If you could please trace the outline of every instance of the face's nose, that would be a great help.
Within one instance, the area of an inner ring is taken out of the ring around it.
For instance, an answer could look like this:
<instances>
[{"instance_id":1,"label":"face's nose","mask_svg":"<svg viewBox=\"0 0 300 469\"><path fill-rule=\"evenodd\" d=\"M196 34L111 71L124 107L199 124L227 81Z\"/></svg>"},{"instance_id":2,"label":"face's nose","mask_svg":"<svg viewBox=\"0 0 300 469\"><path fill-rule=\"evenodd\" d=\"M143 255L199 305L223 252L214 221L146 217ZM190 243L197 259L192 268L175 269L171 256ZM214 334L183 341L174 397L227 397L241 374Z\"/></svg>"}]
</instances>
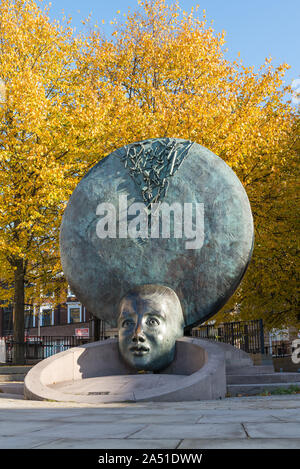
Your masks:
<instances>
[{"instance_id":1,"label":"face's nose","mask_svg":"<svg viewBox=\"0 0 300 469\"><path fill-rule=\"evenodd\" d=\"M136 325L132 339L132 340L134 343L139 342L144 342L145 340L145 339L142 328L141 320L139 320Z\"/></svg>"}]
</instances>

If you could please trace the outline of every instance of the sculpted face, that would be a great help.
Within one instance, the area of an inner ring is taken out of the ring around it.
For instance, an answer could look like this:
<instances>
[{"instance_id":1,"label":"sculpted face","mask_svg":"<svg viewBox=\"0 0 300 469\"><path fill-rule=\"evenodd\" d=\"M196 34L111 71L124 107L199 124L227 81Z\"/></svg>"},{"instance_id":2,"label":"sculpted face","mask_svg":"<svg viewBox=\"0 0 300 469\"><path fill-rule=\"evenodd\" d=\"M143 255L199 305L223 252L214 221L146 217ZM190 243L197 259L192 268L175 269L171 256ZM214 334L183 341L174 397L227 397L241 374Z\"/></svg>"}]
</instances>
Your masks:
<instances>
[{"instance_id":1,"label":"sculpted face","mask_svg":"<svg viewBox=\"0 0 300 469\"><path fill-rule=\"evenodd\" d=\"M180 302L175 292L167 287L158 286L144 285L133 290L126 295L121 301L119 305L119 317L118 321L119 329L119 348L121 355L127 364L137 370L154 371L158 371L163 369L171 363L174 357L176 339L182 336L184 324Z\"/></svg>"}]
</instances>

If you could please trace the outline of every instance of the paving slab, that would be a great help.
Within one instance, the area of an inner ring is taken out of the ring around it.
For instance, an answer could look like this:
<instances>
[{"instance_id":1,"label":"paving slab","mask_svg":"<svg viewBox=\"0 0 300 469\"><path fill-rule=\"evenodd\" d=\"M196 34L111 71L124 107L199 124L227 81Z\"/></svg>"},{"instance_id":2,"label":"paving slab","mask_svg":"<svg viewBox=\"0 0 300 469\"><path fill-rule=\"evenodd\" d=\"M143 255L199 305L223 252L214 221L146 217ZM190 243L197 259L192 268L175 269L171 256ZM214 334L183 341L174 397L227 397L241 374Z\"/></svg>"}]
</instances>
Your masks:
<instances>
[{"instance_id":1,"label":"paving slab","mask_svg":"<svg viewBox=\"0 0 300 469\"><path fill-rule=\"evenodd\" d=\"M200 417L196 422L201 424L210 423L210 424L217 423L236 423L255 422L260 421L272 423L273 422L278 422L278 419L274 416L266 412L260 412L261 415L259 416L257 411L250 410L247 412L232 412L218 415L214 415L210 416L208 415Z\"/></svg>"},{"instance_id":2,"label":"paving slab","mask_svg":"<svg viewBox=\"0 0 300 469\"><path fill-rule=\"evenodd\" d=\"M249 438L245 439L199 439L183 439L177 449L300 449L300 439L286 439L272 438L270 439Z\"/></svg>"},{"instance_id":3,"label":"paving slab","mask_svg":"<svg viewBox=\"0 0 300 469\"><path fill-rule=\"evenodd\" d=\"M57 438L42 437L37 431L36 434L22 435L15 436L11 437L3 436L0 437L0 449L32 449L40 445L46 444L49 445Z\"/></svg>"},{"instance_id":4,"label":"paving slab","mask_svg":"<svg viewBox=\"0 0 300 469\"><path fill-rule=\"evenodd\" d=\"M164 424L168 424L179 425L184 424L188 421L191 424L195 424L199 418L193 414L188 416L183 412L179 413L167 415L163 414L164 415L158 415L155 413L144 415L140 415L122 416L122 423L129 423L160 424L160 423Z\"/></svg>"},{"instance_id":5,"label":"paving slab","mask_svg":"<svg viewBox=\"0 0 300 469\"><path fill-rule=\"evenodd\" d=\"M23 433L38 432L36 431L42 432L43 429L51 433L51 429L55 430L55 421L52 422L52 428L51 423L44 421L35 422L27 421L20 421L20 420L16 423L15 421L7 420L5 421L0 421L0 433L1 437L8 437L22 435Z\"/></svg>"},{"instance_id":6,"label":"paving slab","mask_svg":"<svg viewBox=\"0 0 300 469\"><path fill-rule=\"evenodd\" d=\"M105 403L95 404L66 402L44 401L37 401L6 399L0 400L0 409L8 408L46 409L44 408L54 409L79 408L91 410L97 408L109 412L118 412L120 408L124 412L135 412L137 408L139 412L152 412L154 408L160 411L179 410L183 410L187 412L210 411L214 410L218 411L222 410L243 409L292 409L300 409L300 395L265 396L234 397L215 401L200 401L178 402L173 403L167 402L129 403Z\"/></svg>"},{"instance_id":7,"label":"paving slab","mask_svg":"<svg viewBox=\"0 0 300 469\"><path fill-rule=\"evenodd\" d=\"M257 423L246 423L245 428L250 438L280 438L284 439L293 438L300 438L300 427L299 422L288 422L268 423L261 422Z\"/></svg>"},{"instance_id":8,"label":"paving slab","mask_svg":"<svg viewBox=\"0 0 300 469\"><path fill-rule=\"evenodd\" d=\"M143 424L129 424L120 422L116 423L106 423L99 422L85 423L81 423L81 421L77 421L77 423L69 423L65 424L62 421L60 425L55 424L38 430L40 435L44 437L55 438L71 438L77 439L97 437L98 439L107 438L125 438L135 434L137 432L146 426ZM29 429L29 431L33 431L33 424Z\"/></svg>"},{"instance_id":9,"label":"paving slab","mask_svg":"<svg viewBox=\"0 0 300 469\"><path fill-rule=\"evenodd\" d=\"M0 423L9 420L16 423L20 421L21 419L26 422L31 422L33 425L39 422L44 422L49 423L50 426L52 422L58 425L67 424L71 424L78 425L79 420L81 424L103 424L118 423L122 417L122 415L111 416L107 414L99 414L92 416L88 416L76 413L74 415L67 413L62 412L59 414L53 412L41 412L37 414L30 412L24 413L16 412L11 410L4 413L0 408Z\"/></svg>"},{"instance_id":10,"label":"paving slab","mask_svg":"<svg viewBox=\"0 0 300 469\"><path fill-rule=\"evenodd\" d=\"M97 448L101 449L126 448L184 448L188 449L231 448L251 448L256 449L271 448L300 448L300 395L290 395L288 396L262 396L224 399L219 401L203 401L167 403L160 402L105 404L98 405L40 401L29 401L13 398L0 398L0 448L41 448Z\"/></svg>"},{"instance_id":11,"label":"paving slab","mask_svg":"<svg viewBox=\"0 0 300 469\"><path fill-rule=\"evenodd\" d=\"M271 411L272 415L276 417L278 421L299 421L300 419L300 409L288 409L282 408L284 409L272 409Z\"/></svg>"},{"instance_id":12,"label":"paving slab","mask_svg":"<svg viewBox=\"0 0 300 469\"><path fill-rule=\"evenodd\" d=\"M179 439L166 439L162 440L156 439L143 440L135 439L93 439L69 439L65 438L47 442L34 446L37 449L175 449L179 445L180 441Z\"/></svg>"},{"instance_id":13,"label":"paving slab","mask_svg":"<svg viewBox=\"0 0 300 469\"><path fill-rule=\"evenodd\" d=\"M138 439L159 438L177 438L181 439L188 438L241 438L246 438L246 434L241 424L237 423L231 423L229 424L196 424L174 425L164 424L166 425L158 424L151 424L134 434L134 438Z\"/></svg>"}]
</instances>

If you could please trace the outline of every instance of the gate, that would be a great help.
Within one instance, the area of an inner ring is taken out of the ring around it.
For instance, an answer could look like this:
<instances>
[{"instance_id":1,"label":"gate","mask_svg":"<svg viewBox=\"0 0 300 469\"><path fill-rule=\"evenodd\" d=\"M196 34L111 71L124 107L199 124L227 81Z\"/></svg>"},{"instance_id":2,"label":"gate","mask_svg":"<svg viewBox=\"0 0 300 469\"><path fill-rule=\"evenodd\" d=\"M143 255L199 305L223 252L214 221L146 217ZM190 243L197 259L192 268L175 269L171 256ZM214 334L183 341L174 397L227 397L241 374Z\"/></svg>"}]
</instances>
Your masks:
<instances>
[{"instance_id":1,"label":"gate","mask_svg":"<svg viewBox=\"0 0 300 469\"><path fill-rule=\"evenodd\" d=\"M202 326L192 329L192 336L200 338L204 338L218 341L230 344L243 350L248 353L264 353L265 349L264 344L263 320L259 320L245 321L224 323L217 325L212 325Z\"/></svg>"}]
</instances>

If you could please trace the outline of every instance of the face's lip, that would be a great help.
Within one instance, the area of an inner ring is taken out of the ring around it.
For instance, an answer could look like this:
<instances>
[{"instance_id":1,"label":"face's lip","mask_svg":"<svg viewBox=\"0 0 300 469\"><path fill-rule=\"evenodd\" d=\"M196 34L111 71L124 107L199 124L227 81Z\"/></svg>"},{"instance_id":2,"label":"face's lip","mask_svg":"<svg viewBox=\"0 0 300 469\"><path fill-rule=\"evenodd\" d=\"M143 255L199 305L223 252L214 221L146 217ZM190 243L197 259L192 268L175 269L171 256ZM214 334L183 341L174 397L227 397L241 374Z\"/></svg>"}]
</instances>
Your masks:
<instances>
[{"instance_id":1,"label":"face's lip","mask_svg":"<svg viewBox=\"0 0 300 469\"><path fill-rule=\"evenodd\" d=\"M150 351L150 348L143 345L135 345L131 347L130 346L130 351L132 351L134 353L146 353Z\"/></svg>"}]
</instances>

